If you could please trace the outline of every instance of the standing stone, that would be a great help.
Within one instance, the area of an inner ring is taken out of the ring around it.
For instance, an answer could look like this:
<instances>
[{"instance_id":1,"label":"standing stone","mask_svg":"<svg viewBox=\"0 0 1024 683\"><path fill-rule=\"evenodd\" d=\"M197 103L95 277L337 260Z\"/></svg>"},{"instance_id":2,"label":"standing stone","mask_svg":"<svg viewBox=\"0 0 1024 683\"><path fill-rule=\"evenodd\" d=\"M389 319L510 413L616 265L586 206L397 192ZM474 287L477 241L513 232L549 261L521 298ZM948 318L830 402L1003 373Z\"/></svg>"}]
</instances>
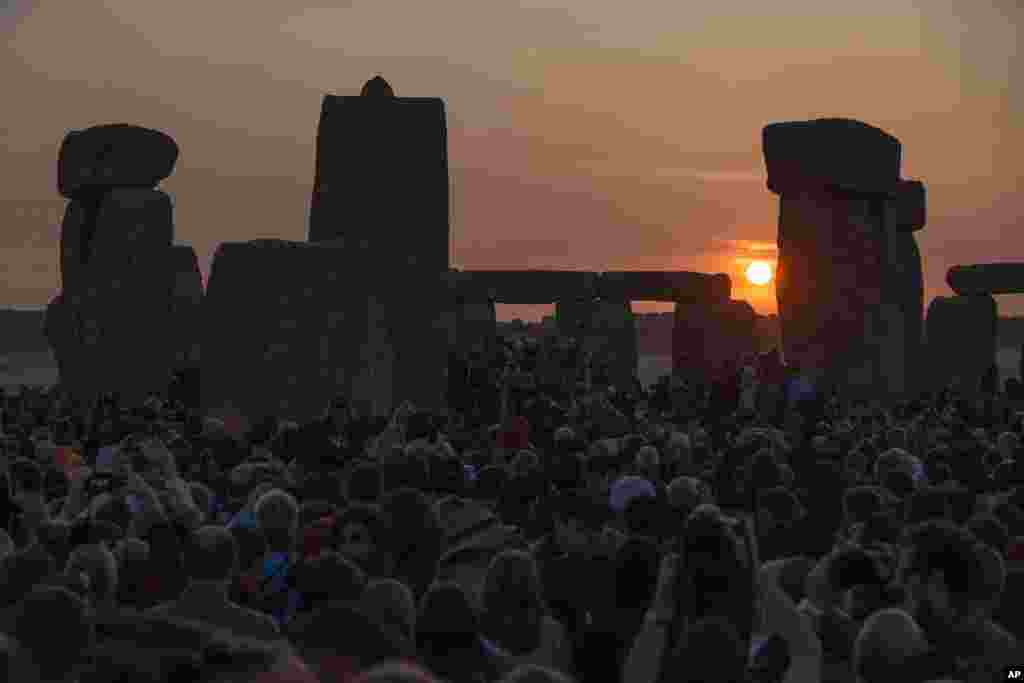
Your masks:
<instances>
[{"instance_id":1,"label":"standing stone","mask_svg":"<svg viewBox=\"0 0 1024 683\"><path fill-rule=\"evenodd\" d=\"M680 302L675 305L673 335L673 373L678 374L694 374L705 377L713 376L733 364L745 354L754 353L757 348L757 314L747 301L731 300L723 302L700 303L696 302Z\"/></svg>"},{"instance_id":2,"label":"standing stone","mask_svg":"<svg viewBox=\"0 0 1024 683\"><path fill-rule=\"evenodd\" d=\"M383 80L373 80L359 97L324 96L318 130L315 178L311 204L309 240L313 242L343 238L348 246L368 244L367 256L385 268L410 263L430 270L445 271L449 268L449 188L445 108L440 98L396 98Z\"/></svg>"},{"instance_id":3,"label":"standing stone","mask_svg":"<svg viewBox=\"0 0 1024 683\"><path fill-rule=\"evenodd\" d=\"M214 415L229 408L253 421L271 413L288 419L307 420L319 416L328 400L339 393L351 394L370 330L368 300L364 288L352 289L358 282L345 249L278 240L258 240L241 243L222 243L215 253L202 306L202 409Z\"/></svg>"},{"instance_id":4,"label":"standing stone","mask_svg":"<svg viewBox=\"0 0 1024 683\"><path fill-rule=\"evenodd\" d=\"M611 378L612 383L619 387L626 388L631 387L638 368L638 343L635 317L628 301L602 301L595 302L587 333L584 339L584 347L591 351L597 359L605 359L610 362Z\"/></svg>"},{"instance_id":5,"label":"standing stone","mask_svg":"<svg viewBox=\"0 0 1024 683\"><path fill-rule=\"evenodd\" d=\"M555 319L559 335L580 340L584 339L588 334L598 306L597 301L589 297L561 298L555 302Z\"/></svg>"},{"instance_id":6,"label":"standing stone","mask_svg":"<svg viewBox=\"0 0 1024 683\"><path fill-rule=\"evenodd\" d=\"M911 233L924 225L924 187L920 183L899 179L901 149L898 140L876 128L852 120L826 119L816 121L774 124L765 127L763 138L769 189L780 194L779 259L776 288L785 360L817 375L826 372L853 397L906 395L915 382L911 358L919 344L920 314L920 255Z\"/></svg>"},{"instance_id":7,"label":"standing stone","mask_svg":"<svg viewBox=\"0 0 1024 683\"><path fill-rule=\"evenodd\" d=\"M957 383L971 393L978 390L981 379L995 361L996 353L998 316L996 302L991 295L960 295L952 297L936 297L929 305L926 319L930 388L937 391L952 382Z\"/></svg>"},{"instance_id":8,"label":"standing stone","mask_svg":"<svg viewBox=\"0 0 1024 683\"><path fill-rule=\"evenodd\" d=\"M202 277L194 249L186 245L174 245L168 252L168 265L172 287L170 295L170 331L174 353L174 364L176 369L194 368L199 366L201 350L199 336L203 290Z\"/></svg>"},{"instance_id":9,"label":"standing stone","mask_svg":"<svg viewBox=\"0 0 1024 683\"><path fill-rule=\"evenodd\" d=\"M106 124L92 127L81 131L70 131L61 145L58 161L58 191L65 197L73 199L83 191L92 188L130 187L153 188L172 173L179 154L178 146L171 137L163 132L128 124Z\"/></svg>"},{"instance_id":10,"label":"standing stone","mask_svg":"<svg viewBox=\"0 0 1024 683\"><path fill-rule=\"evenodd\" d=\"M496 305L492 302L476 302L472 301L456 305L458 349L464 353L479 347L489 352L496 342L497 332Z\"/></svg>"}]
</instances>

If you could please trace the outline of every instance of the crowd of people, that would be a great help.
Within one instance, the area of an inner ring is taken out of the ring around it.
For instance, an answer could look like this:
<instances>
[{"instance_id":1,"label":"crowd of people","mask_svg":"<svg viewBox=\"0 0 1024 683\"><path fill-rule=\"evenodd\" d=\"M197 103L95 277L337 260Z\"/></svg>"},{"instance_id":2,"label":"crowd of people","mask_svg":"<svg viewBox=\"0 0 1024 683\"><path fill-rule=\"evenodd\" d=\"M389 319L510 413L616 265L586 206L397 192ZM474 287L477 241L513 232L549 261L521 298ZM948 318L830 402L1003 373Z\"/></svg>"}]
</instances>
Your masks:
<instances>
[{"instance_id":1,"label":"crowd of people","mask_svg":"<svg viewBox=\"0 0 1024 683\"><path fill-rule=\"evenodd\" d=\"M363 683L828 682L865 683L1004 680L1011 667L1024 665L1019 645L1024 621L1012 607L1024 586L1024 426L1019 381L962 386L894 402L856 401L781 362L778 353L750 354L711 377L690 374L663 378L652 386L620 386L571 339L545 346L531 339L504 339L450 360L446 410L430 413L405 402L383 417L339 395L318 419L299 424L272 416L253 422L204 416L172 389L140 406L123 406L115 395L82 404L55 387L6 392L0 400L3 452L0 473L0 679L30 683L155 682Z\"/></svg>"}]
</instances>

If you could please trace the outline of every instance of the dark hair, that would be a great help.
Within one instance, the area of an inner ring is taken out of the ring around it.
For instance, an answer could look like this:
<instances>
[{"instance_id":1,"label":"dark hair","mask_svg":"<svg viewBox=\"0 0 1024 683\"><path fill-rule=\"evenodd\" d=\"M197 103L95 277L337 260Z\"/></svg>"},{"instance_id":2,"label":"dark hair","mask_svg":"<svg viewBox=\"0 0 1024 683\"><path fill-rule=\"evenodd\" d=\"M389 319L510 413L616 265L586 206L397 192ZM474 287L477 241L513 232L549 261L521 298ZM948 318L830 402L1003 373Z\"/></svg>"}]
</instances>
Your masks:
<instances>
[{"instance_id":1,"label":"dark hair","mask_svg":"<svg viewBox=\"0 0 1024 683\"><path fill-rule=\"evenodd\" d=\"M661 680L684 683L732 683L746 680L746 654L743 642L735 627L724 617L702 618L685 630L668 661L667 671Z\"/></svg>"},{"instance_id":2,"label":"dark hair","mask_svg":"<svg viewBox=\"0 0 1024 683\"><path fill-rule=\"evenodd\" d=\"M477 641L479 633L479 618L463 588L457 583L448 581L433 584L422 598L418 608L415 628L417 650L429 655L429 653L442 654L450 647L458 649L473 646Z\"/></svg>"},{"instance_id":3,"label":"dark hair","mask_svg":"<svg viewBox=\"0 0 1024 683\"><path fill-rule=\"evenodd\" d=\"M348 483L348 498L353 501L360 502L375 502L380 498L382 490L381 474L377 467L371 464L364 463L359 465L352 471Z\"/></svg>"},{"instance_id":4,"label":"dark hair","mask_svg":"<svg viewBox=\"0 0 1024 683\"><path fill-rule=\"evenodd\" d=\"M326 552L317 557L306 559L296 567L295 586L301 592L307 610L321 603L339 600L353 602L359 599L367 583L367 578L364 572L347 558L335 552Z\"/></svg>"},{"instance_id":5,"label":"dark hair","mask_svg":"<svg viewBox=\"0 0 1024 683\"><path fill-rule=\"evenodd\" d=\"M187 574L192 580L207 581L224 581L229 579L238 566L238 547L234 537L226 528L218 526L204 526L192 533L185 544L184 553L184 563Z\"/></svg>"},{"instance_id":6,"label":"dark hair","mask_svg":"<svg viewBox=\"0 0 1024 683\"><path fill-rule=\"evenodd\" d=\"M913 551L910 571L919 573L926 579L936 572L942 571L951 596L962 603L970 593L973 585L982 580L982 573L978 551L980 544L970 533L949 522L929 521L910 528L907 538Z\"/></svg>"},{"instance_id":7,"label":"dark hair","mask_svg":"<svg viewBox=\"0 0 1024 683\"><path fill-rule=\"evenodd\" d=\"M991 547L1002 555L1006 552L1010 539L1010 535L1006 525L995 516L990 514L976 514L966 523L967 530L974 534L977 538Z\"/></svg>"}]
</instances>

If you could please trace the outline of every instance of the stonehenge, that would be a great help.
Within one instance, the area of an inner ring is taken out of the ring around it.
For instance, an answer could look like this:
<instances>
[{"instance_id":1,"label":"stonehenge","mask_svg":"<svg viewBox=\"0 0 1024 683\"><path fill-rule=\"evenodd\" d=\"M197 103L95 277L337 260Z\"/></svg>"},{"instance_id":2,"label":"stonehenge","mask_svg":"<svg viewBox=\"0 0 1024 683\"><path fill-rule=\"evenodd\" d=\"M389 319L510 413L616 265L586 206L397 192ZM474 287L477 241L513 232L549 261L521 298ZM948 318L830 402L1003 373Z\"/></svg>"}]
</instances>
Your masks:
<instances>
[{"instance_id":1,"label":"stonehenge","mask_svg":"<svg viewBox=\"0 0 1024 683\"><path fill-rule=\"evenodd\" d=\"M194 249L174 243L173 202L156 186L173 172L180 149L167 133L127 124L109 124L67 133L58 156L58 192L68 200L59 243L61 290L46 309L45 332L55 354L63 386L80 395L115 390L131 401L164 388L173 369L201 372L201 407L209 413L233 411L253 421L271 413L300 421L319 415L329 398L341 392L382 416L406 399L425 409L441 409L449 351L491 347L496 336L497 304L555 304L557 329L611 364L613 383L632 382L638 359L633 300L674 303L673 371L680 373L720 374L739 356L756 350L756 314L748 302L734 300L728 275L677 271L453 270L450 265L449 187L446 108L441 98L402 98L379 76L366 83L359 96L324 95L318 124L307 241L258 240L220 244L205 287ZM896 398L955 376L970 384L992 359L994 294L1024 292L1024 264L989 264L953 267L946 279L958 296L933 300L925 321L921 257L914 234L927 224L925 185L901 178L901 142L878 128L849 118L773 123L762 129L768 189L779 196L777 296L785 362L841 385L849 394ZM931 353L957 359L938 376L924 378L921 360Z\"/></svg>"},{"instance_id":2,"label":"stonehenge","mask_svg":"<svg viewBox=\"0 0 1024 683\"><path fill-rule=\"evenodd\" d=\"M151 393L163 391L172 372L197 354L193 343L185 341L195 330L186 311L194 312L202 292L201 283L185 287L179 271L192 269L199 276L193 253L190 265L183 265L185 249L191 255L191 247L174 246L173 206L170 197L155 186L171 174L178 156L178 147L166 133L127 124L110 124L67 133L58 156L58 192L69 200L62 224L60 243L61 292L48 305L44 328L58 365L61 385L71 393L87 400L102 392L116 392L129 401L140 401Z\"/></svg>"},{"instance_id":3,"label":"stonehenge","mask_svg":"<svg viewBox=\"0 0 1024 683\"><path fill-rule=\"evenodd\" d=\"M918 355L923 301L920 256L912 233L924 227L924 185L900 179L901 148L898 139L868 124L843 118L769 124L763 131L763 145L769 189L780 196L778 243L779 250L776 291L786 362L843 387L853 396L901 397L915 391L916 373L909 367Z\"/></svg>"}]
</instances>

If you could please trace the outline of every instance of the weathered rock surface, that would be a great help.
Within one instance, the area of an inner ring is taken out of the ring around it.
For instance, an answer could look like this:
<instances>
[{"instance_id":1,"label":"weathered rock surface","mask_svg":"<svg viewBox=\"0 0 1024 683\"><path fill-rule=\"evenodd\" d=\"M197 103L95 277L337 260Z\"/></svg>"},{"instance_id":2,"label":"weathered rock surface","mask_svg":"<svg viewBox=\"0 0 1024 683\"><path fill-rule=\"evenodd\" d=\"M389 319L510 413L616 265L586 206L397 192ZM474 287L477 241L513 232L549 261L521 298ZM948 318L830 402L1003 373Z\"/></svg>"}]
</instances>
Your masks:
<instances>
[{"instance_id":1,"label":"weathered rock surface","mask_svg":"<svg viewBox=\"0 0 1024 683\"><path fill-rule=\"evenodd\" d=\"M920 386L921 374L924 370L923 357L923 339L924 291L921 255L913 233L890 230L886 232L886 266L883 272L883 306L884 338L882 346L881 367L887 393L891 396L901 396L915 393Z\"/></svg>"},{"instance_id":2,"label":"weathered rock surface","mask_svg":"<svg viewBox=\"0 0 1024 683\"><path fill-rule=\"evenodd\" d=\"M982 377L995 360L997 333L997 307L994 298L989 295L961 295L952 297L936 297L929 305L926 318L926 330L929 368L928 379L932 389L938 389L952 382L960 383L969 390L976 390Z\"/></svg>"},{"instance_id":3,"label":"weathered rock surface","mask_svg":"<svg viewBox=\"0 0 1024 683\"><path fill-rule=\"evenodd\" d=\"M919 181L901 180L894 194L886 199L885 206L885 221L887 230L902 232L914 232L923 228L927 221L926 198L926 192L924 184Z\"/></svg>"},{"instance_id":4,"label":"weathered rock surface","mask_svg":"<svg viewBox=\"0 0 1024 683\"><path fill-rule=\"evenodd\" d=\"M650 301L673 302L682 300L699 301L727 301L731 293L731 281L727 274L711 274L683 271L608 271L600 274L597 285L597 295L602 299L612 301Z\"/></svg>"},{"instance_id":5,"label":"weathered rock surface","mask_svg":"<svg viewBox=\"0 0 1024 683\"><path fill-rule=\"evenodd\" d=\"M374 259L382 267L393 267L398 262L440 271L449 269L449 192L445 108L440 98L402 98L368 95L357 97L324 97L317 136L316 172L311 203L309 241L314 242L343 238L348 246L364 249L365 258Z\"/></svg>"},{"instance_id":6,"label":"weathered rock surface","mask_svg":"<svg viewBox=\"0 0 1024 683\"><path fill-rule=\"evenodd\" d=\"M809 188L834 188L848 192L889 194L895 192L900 180L901 146L896 138L877 128L856 120L832 119L774 123L764 127L762 136L763 148L768 176L768 188L775 193L784 194Z\"/></svg>"},{"instance_id":7,"label":"weathered rock surface","mask_svg":"<svg viewBox=\"0 0 1024 683\"><path fill-rule=\"evenodd\" d=\"M457 304L455 309L457 330L456 334L458 347L461 351L466 352L477 347L484 349L492 348L496 338L497 328L496 305L492 302L469 302L461 304Z\"/></svg>"},{"instance_id":8,"label":"weathered rock surface","mask_svg":"<svg viewBox=\"0 0 1024 683\"><path fill-rule=\"evenodd\" d=\"M575 271L529 270L517 271L492 270L488 271L460 271L459 295L464 302L481 301L491 301L504 304L547 304L565 299L593 299L596 286L597 275L590 272Z\"/></svg>"},{"instance_id":9,"label":"weathered rock surface","mask_svg":"<svg viewBox=\"0 0 1024 683\"><path fill-rule=\"evenodd\" d=\"M170 136L163 132L129 124L105 124L78 131L70 131L61 145L58 162L58 190L64 197L73 198L80 192L91 188L130 187L153 188L172 173L179 154L178 146Z\"/></svg>"},{"instance_id":10,"label":"weathered rock surface","mask_svg":"<svg viewBox=\"0 0 1024 683\"><path fill-rule=\"evenodd\" d=\"M582 339L583 348L591 352L596 360L608 363L612 383L621 388L631 387L638 365L638 343L636 323L629 301L598 301L593 306L591 318Z\"/></svg>"},{"instance_id":11,"label":"weathered rock surface","mask_svg":"<svg viewBox=\"0 0 1024 683\"><path fill-rule=\"evenodd\" d=\"M947 273L946 282L954 292L965 295L974 294L1017 294L1024 293L1024 263L991 263L987 264L961 265L950 268Z\"/></svg>"},{"instance_id":12,"label":"weathered rock surface","mask_svg":"<svg viewBox=\"0 0 1024 683\"><path fill-rule=\"evenodd\" d=\"M712 303L682 302L676 304L674 315L673 336L673 372L679 374L695 374L706 378L714 376L739 360L743 354L752 353L757 350L756 326L757 314L748 302L737 300Z\"/></svg>"},{"instance_id":13,"label":"weathered rock surface","mask_svg":"<svg viewBox=\"0 0 1024 683\"><path fill-rule=\"evenodd\" d=\"M804 368L834 365L862 365L867 361L860 356L872 353L871 343L865 341L881 303L883 258L881 202L827 191L801 193L781 197L778 240L779 253L776 277L776 289L786 362ZM877 361L871 361L870 374L877 379Z\"/></svg>"},{"instance_id":14,"label":"weathered rock surface","mask_svg":"<svg viewBox=\"0 0 1024 683\"><path fill-rule=\"evenodd\" d=\"M201 309L203 294L202 276L194 249L187 245L173 245L167 254L171 285L170 300L170 331L173 341L175 369L198 367L201 357L201 345L198 333L202 326Z\"/></svg>"}]
</instances>

